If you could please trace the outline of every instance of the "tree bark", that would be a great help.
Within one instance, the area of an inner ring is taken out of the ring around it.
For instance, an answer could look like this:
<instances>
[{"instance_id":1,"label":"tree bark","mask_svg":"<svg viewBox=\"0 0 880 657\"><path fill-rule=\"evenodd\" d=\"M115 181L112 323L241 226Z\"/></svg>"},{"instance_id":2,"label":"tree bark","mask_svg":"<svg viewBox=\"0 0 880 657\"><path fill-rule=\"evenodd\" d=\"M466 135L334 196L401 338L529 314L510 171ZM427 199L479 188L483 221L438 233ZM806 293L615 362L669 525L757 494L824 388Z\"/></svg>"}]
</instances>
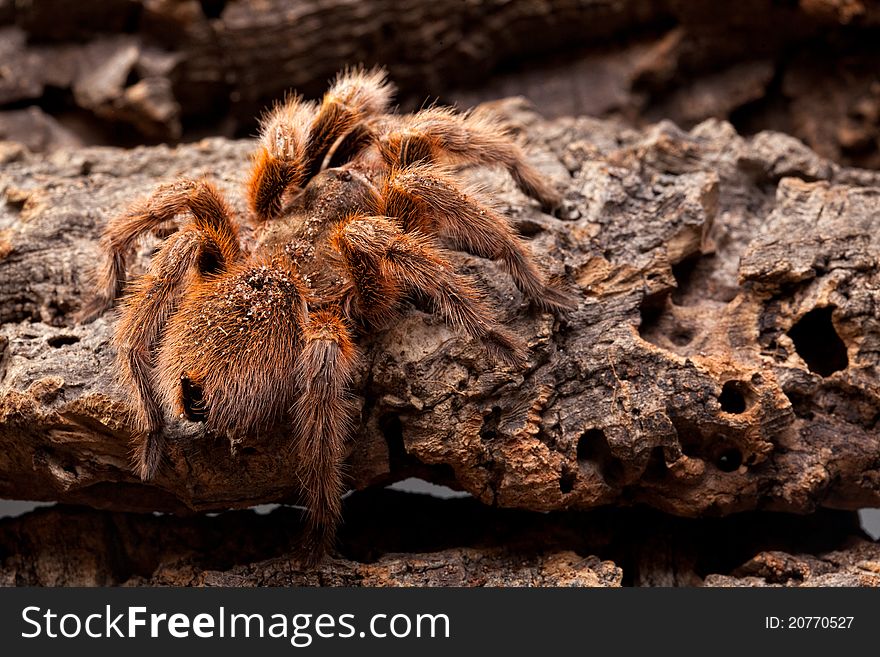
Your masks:
<instances>
[{"instance_id":1,"label":"tree bark","mask_svg":"<svg viewBox=\"0 0 880 657\"><path fill-rule=\"evenodd\" d=\"M361 345L367 354L355 383L362 414L348 461L349 485L358 491L414 476L469 492L485 505L536 511L570 510L642 504L679 516L723 515L755 509L807 513L821 507L849 509L880 505L880 278L880 175L830 164L790 137L768 132L744 139L724 122L709 121L686 133L665 122L640 132L591 118L543 121L516 100L496 105L532 141L531 158L566 194L559 217L542 214L502 172L474 170L469 174L500 190L497 197L540 261L578 294L579 306L564 320L530 309L497 264L461 254L455 262L481 277L504 322L531 344L529 364L522 372L495 368L484 359L480 345L415 308ZM288 432L260 439L244 436L230 444L204 434L202 426L168 416L169 452L155 481L143 484L130 472L130 393L114 384L111 312L90 325L74 326L71 318L86 296L85 274L97 257L97 239L103 224L135 198L180 175L210 175L242 212L241 185L252 142L214 139L175 148L87 148L37 158L7 144L2 151L0 225L0 497L59 501L122 511L207 511L300 499L294 466L284 448ZM135 265L143 269L152 245L146 244Z\"/></svg>"}]
</instances>

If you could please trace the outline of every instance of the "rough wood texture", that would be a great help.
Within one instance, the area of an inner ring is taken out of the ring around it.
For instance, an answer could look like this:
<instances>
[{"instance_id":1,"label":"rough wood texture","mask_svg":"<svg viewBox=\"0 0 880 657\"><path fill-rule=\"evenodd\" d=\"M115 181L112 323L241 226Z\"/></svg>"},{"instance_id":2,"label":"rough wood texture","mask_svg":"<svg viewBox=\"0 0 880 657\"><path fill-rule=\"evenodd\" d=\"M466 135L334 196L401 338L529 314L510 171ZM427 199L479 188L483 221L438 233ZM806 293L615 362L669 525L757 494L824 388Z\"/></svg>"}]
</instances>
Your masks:
<instances>
[{"instance_id":1,"label":"rough wood texture","mask_svg":"<svg viewBox=\"0 0 880 657\"><path fill-rule=\"evenodd\" d=\"M709 117L728 118L748 133L771 128L797 135L826 157L861 166L880 167L880 92L876 46L880 24L878 4L859 0L748 1L710 4L699 0L497 0L464 3L457 0L306 0L101 0L85 3L68 0L45 0L24 3L0 2L0 54L6 64L0 82L0 125L14 128L16 138L34 144L33 129L49 137L36 144L47 151L66 145L38 114L13 114L35 104L67 125L84 143L125 143L219 134L243 136L254 132L256 114L291 87L318 96L339 68L360 62L386 65L401 88L404 105L417 106L434 96L467 104L525 92L549 115L615 115L640 124L668 117L687 128Z\"/></svg>"},{"instance_id":2,"label":"rough wood texture","mask_svg":"<svg viewBox=\"0 0 880 657\"><path fill-rule=\"evenodd\" d=\"M666 122L640 132L592 119L541 120L515 101L496 106L530 136L534 162L566 192L560 218L545 215L519 193L503 172L473 171L473 175L498 186L511 218L542 262L577 291L581 305L563 321L531 311L497 265L462 254L456 262L481 276L512 329L527 337L533 351L526 371L492 370L477 344L416 309L370 341L356 385L363 417L349 460L350 484L358 490L415 475L467 491L486 505L542 511L640 503L682 516L720 515L753 509L807 513L821 506L850 509L880 505L880 175L833 165L788 136L768 132L743 140L728 124L710 121L685 134ZM201 426L170 418L170 456L153 484L140 484L130 473L127 393L113 384L110 314L87 326L72 326L71 315L83 301L83 275L96 258L96 238L105 220L134 198L179 175L211 174L241 209L240 185L252 143L216 139L177 148L81 149L36 158L9 144L2 151L0 238L0 498L56 500L115 510L172 511L211 510L298 499L297 480L283 448L286 437L240 440L231 445L202 434Z\"/></svg>"},{"instance_id":3,"label":"rough wood texture","mask_svg":"<svg viewBox=\"0 0 880 657\"><path fill-rule=\"evenodd\" d=\"M880 585L880 545L861 534L854 512L825 511L804 517L785 514L747 513L728 518L692 520L671 518L657 512L614 510L541 514L490 509L471 499L446 500L385 490L353 495L348 501L337 554L314 569L302 568L298 541L302 518L296 509L279 508L262 515L249 511L232 511L212 517L185 518L55 507L0 521L0 585L68 585L259 586L266 585L427 586L743 586Z\"/></svg>"}]
</instances>

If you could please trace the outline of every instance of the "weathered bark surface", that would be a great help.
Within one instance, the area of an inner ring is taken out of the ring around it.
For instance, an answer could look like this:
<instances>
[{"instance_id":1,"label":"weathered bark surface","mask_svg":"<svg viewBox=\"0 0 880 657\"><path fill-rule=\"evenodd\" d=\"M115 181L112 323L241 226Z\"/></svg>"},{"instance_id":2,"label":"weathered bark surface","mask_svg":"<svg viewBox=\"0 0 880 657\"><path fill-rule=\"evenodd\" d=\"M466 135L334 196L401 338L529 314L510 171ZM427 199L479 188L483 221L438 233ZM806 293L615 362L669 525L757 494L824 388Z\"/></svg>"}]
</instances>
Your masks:
<instances>
[{"instance_id":1,"label":"weathered bark surface","mask_svg":"<svg viewBox=\"0 0 880 657\"><path fill-rule=\"evenodd\" d=\"M614 509L595 512L538 514L490 509L471 499L441 500L429 496L380 491L353 495L347 502L338 552L315 569L302 568L298 543L301 517L296 509L280 508L262 516L251 511L228 512L215 517L182 518L56 507L0 521L0 585L67 585L260 586L264 585L433 586L743 586L880 585L880 544L868 541L858 528L856 513L827 511L804 517L784 514L750 513L722 519L684 520L653 512Z\"/></svg>"},{"instance_id":2,"label":"weathered bark surface","mask_svg":"<svg viewBox=\"0 0 880 657\"><path fill-rule=\"evenodd\" d=\"M747 132L771 128L797 135L826 157L860 166L880 167L880 91L877 82L880 11L875 3L858 0L805 0L787 3L758 0L712 4L697 0L582 0L462 2L455 0L304 0L294 3L276 0L98 0L86 3L67 0L0 4L0 54L5 64L0 84L0 125L12 123L17 139L31 141L29 124L43 131L45 120L37 115L2 116L32 103L56 116L86 143L130 143L214 134L252 134L257 113L291 87L315 97L342 66L360 63L386 65L401 89L404 105L417 106L433 96L468 104L526 92L546 115L614 115L638 123L668 118L687 128L707 118L729 118ZM65 145L63 140L39 145L48 150Z\"/></svg>"},{"instance_id":3,"label":"weathered bark surface","mask_svg":"<svg viewBox=\"0 0 880 657\"><path fill-rule=\"evenodd\" d=\"M730 574L708 576L703 584L714 587L724 586L751 587L784 586L825 587L880 587L880 548L877 543L855 539L846 549L829 552L819 556L799 554L793 555L782 552L762 552Z\"/></svg>"},{"instance_id":4,"label":"weathered bark surface","mask_svg":"<svg viewBox=\"0 0 880 657\"><path fill-rule=\"evenodd\" d=\"M472 340L415 309L363 345L367 355L355 386L363 413L349 460L350 486L362 489L415 475L467 491L486 505L542 511L642 503L681 516L723 515L753 509L806 513L823 506L850 509L880 505L880 175L833 165L788 136L768 132L743 140L728 124L710 121L685 134L666 122L640 132L592 119L541 120L514 101L500 105L533 141L533 159L566 193L560 218L541 214L501 172L473 172L502 190L498 196L540 260L579 294L580 307L563 320L529 310L499 266L464 254L456 260L482 278L511 328L529 339L532 357L525 372L493 369ZM84 300L84 273L95 260L102 223L134 198L179 175L211 174L241 210L240 185L251 143L216 139L177 148L80 149L38 158L6 145L0 185L5 201L0 210L0 498L56 500L114 510L165 511L212 510L299 499L295 470L284 448L287 435L229 443L203 434L201 426L169 417L169 455L154 483L142 484L129 471L128 393L113 384L112 313L87 326L72 326L71 316Z\"/></svg>"}]
</instances>

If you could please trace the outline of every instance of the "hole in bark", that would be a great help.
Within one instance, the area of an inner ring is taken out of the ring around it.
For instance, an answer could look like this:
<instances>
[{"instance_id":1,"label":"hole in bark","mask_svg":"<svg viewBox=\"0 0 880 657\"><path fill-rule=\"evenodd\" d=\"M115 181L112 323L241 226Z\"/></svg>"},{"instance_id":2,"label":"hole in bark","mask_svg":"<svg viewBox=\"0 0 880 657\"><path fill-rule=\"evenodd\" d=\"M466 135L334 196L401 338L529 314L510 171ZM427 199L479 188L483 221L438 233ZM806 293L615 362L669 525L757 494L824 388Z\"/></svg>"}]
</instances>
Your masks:
<instances>
[{"instance_id":1,"label":"hole in bark","mask_svg":"<svg viewBox=\"0 0 880 657\"><path fill-rule=\"evenodd\" d=\"M671 292L671 301L674 305L683 307L704 305L708 302L717 302L728 303L733 300L738 292L738 287L731 282L725 282L724 277L717 277L715 273L720 264L716 255L696 253L671 266L671 270L677 287Z\"/></svg>"},{"instance_id":2,"label":"hole in bark","mask_svg":"<svg viewBox=\"0 0 880 657\"><path fill-rule=\"evenodd\" d=\"M743 383L739 381L728 381L723 385L719 400L722 410L727 413L734 414L739 414L745 412L747 406Z\"/></svg>"},{"instance_id":3,"label":"hole in bark","mask_svg":"<svg viewBox=\"0 0 880 657\"><path fill-rule=\"evenodd\" d=\"M573 490L576 479L576 472L564 469L560 478L559 483L560 489L563 494L568 494Z\"/></svg>"},{"instance_id":4,"label":"hole in bark","mask_svg":"<svg viewBox=\"0 0 880 657\"><path fill-rule=\"evenodd\" d=\"M662 316L668 294L666 293L661 293L647 296L643 299L640 305L640 318L639 333L641 337L652 344L656 344L655 332Z\"/></svg>"},{"instance_id":5,"label":"hole in bark","mask_svg":"<svg viewBox=\"0 0 880 657\"><path fill-rule=\"evenodd\" d=\"M825 377L829 376L834 372L846 369L848 365L848 359L846 346L837 333L833 325L832 318L833 307L828 306L819 308L815 308L806 314L787 332L794 343L796 351L806 363L811 371Z\"/></svg>"},{"instance_id":6,"label":"hole in bark","mask_svg":"<svg viewBox=\"0 0 880 657\"><path fill-rule=\"evenodd\" d=\"M140 82L142 78L134 66L128 73L124 85L126 87L131 87Z\"/></svg>"},{"instance_id":7,"label":"hole in bark","mask_svg":"<svg viewBox=\"0 0 880 657\"><path fill-rule=\"evenodd\" d=\"M676 282L676 288L671 295L672 302L676 305L686 305L684 302L689 292L692 285L694 273L700 260L699 254L689 257L671 266L673 276Z\"/></svg>"},{"instance_id":8,"label":"hole in bark","mask_svg":"<svg viewBox=\"0 0 880 657\"><path fill-rule=\"evenodd\" d=\"M74 309L68 301L57 299L53 299L46 305L50 316L49 323L54 326L65 326L67 322L64 320ZM41 321L37 317L35 321ZM76 337L74 336L66 336L69 337ZM73 344L71 341L69 344Z\"/></svg>"},{"instance_id":9,"label":"hole in bark","mask_svg":"<svg viewBox=\"0 0 880 657\"><path fill-rule=\"evenodd\" d=\"M703 459L705 456L705 441L699 429L690 422L680 417L670 417L674 425L682 452L686 457Z\"/></svg>"},{"instance_id":10,"label":"hole in bark","mask_svg":"<svg viewBox=\"0 0 880 657\"><path fill-rule=\"evenodd\" d=\"M200 3L204 16L209 19L215 19L220 17L227 3L227 0L200 0Z\"/></svg>"},{"instance_id":11,"label":"hole in bark","mask_svg":"<svg viewBox=\"0 0 880 657\"><path fill-rule=\"evenodd\" d=\"M249 446L241 448L240 452L244 455L251 456L257 454L257 452L256 448Z\"/></svg>"},{"instance_id":12,"label":"hole in bark","mask_svg":"<svg viewBox=\"0 0 880 657\"><path fill-rule=\"evenodd\" d=\"M577 459L580 461L585 460L589 460L594 452L593 443L605 440L604 433L598 429L588 429L579 439L577 447Z\"/></svg>"},{"instance_id":13,"label":"hole in bark","mask_svg":"<svg viewBox=\"0 0 880 657\"><path fill-rule=\"evenodd\" d=\"M794 413L796 417L808 420L813 420L815 416L814 409L816 405L811 395L792 390L782 389L791 404Z\"/></svg>"},{"instance_id":14,"label":"hole in bark","mask_svg":"<svg viewBox=\"0 0 880 657\"><path fill-rule=\"evenodd\" d=\"M670 340L678 346L684 346L690 343L693 339L693 332L689 329L682 327L678 327L670 336Z\"/></svg>"},{"instance_id":15,"label":"hole in bark","mask_svg":"<svg viewBox=\"0 0 880 657\"><path fill-rule=\"evenodd\" d=\"M716 464L719 470L726 472L732 472L738 469L742 463L742 455L740 451L735 448L724 450L718 457Z\"/></svg>"},{"instance_id":16,"label":"hole in bark","mask_svg":"<svg viewBox=\"0 0 880 657\"><path fill-rule=\"evenodd\" d=\"M657 446L652 449L643 475L643 479L648 480L658 480L664 478L668 472L668 468L666 462L664 450L662 446Z\"/></svg>"},{"instance_id":17,"label":"hole in bark","mask_svg":"<svg viewBox=\"0 0 880 657\"><path fill-rule=\"evenodd\" d=\"M70 345L78 343L80 341L79 337L72 335L57 335L46 339L49 345L54 348L59 348L66 345Z\"/></svg>"},{"instance_id":18,"label":"hole in bark","mask_svg":"<svg viewBox=\"0 0 880 657\"><path fill-rule=\"evenodd\" d=\"M184 414L189 421L196 422L202 422L206 421L207 415L207 410L204 400L202 387L195 383L187 376L183 375L181 378L181 396Z\"/></svg>"},{"instance_id":19,"label":"hole in bark","mask_svg":"<svg viewBox=\"0 0 880 657\"><path fill-rule=\"evenodd\" d=\"M497 437L497 431L501 417L501 410L499 406L494 406L488 415L484 418L480 433L481 440L490 441Z\"/></svg>"},{"instance_id":20,"label":"hole in bark","mask_svg":"<svg viewBox=\"0 0 880 657\"><path fill-rule=\"evenodd\" d=\"M403 437L403 426L399 417L395 414L385 414L378 419L379 426L388 447L390 461L398 463L406 458L407 454Z\"/></svg>"},{"instance_id":21,"label":"hole in bark","mask_svg":"<svg viewBox=\"0 0 880 657\"><path fill-rule=\"evenodd\" d=\"M599 429L593 428L585 431L580 438L577 447L577 461L594 463L600 474L607 483L612 484L620 480L623 474L623 466L620 460L613 455L604 432Z\"/></svg>"},{"instance_id":22,"label":"hole in bark","mask_svg":"<svg viewBox=\"0 0 880 657\"><path fill-rule=\"evenodd\" d=\"M27 201L27 196L15 197L11 198L6 195L5 200L6 205L10 207L14 211L19 214L23 209Z\"/></svg>"}]
</instances>

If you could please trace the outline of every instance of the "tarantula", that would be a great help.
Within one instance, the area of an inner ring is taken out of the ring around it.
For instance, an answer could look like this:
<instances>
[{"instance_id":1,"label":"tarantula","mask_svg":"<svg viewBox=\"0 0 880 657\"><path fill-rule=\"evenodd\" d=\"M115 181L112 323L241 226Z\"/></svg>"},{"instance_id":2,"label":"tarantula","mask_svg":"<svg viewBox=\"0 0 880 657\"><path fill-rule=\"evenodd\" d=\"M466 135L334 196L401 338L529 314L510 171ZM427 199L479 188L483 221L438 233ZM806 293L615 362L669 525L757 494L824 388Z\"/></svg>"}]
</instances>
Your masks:
<instances>
[{"instance_id":1,"label":"tarantula","mask_svg":"<svg viewBox=\"0 0 880 657\"><path fill-rule=\"evenodd\" d=\"M521 189L548 209L558 204L558 195L525 160L522 152L494 119L435 106L409 115L388 113L393 90L382 70L341 72L319 105L292 95L266 114L246 191L254 227L254 248L247 250L226 202L209 181L189 179L167 184L108 223L101 244L107 260L99 271L98 292L82 316L90 319L110 306L126 286L126 261L140 237L149 231L166 235L147 271L126 287L115 337L119 369L133 391L136 420L135 460L137 473L146 481L156 473L163 451L163 408L204 423L211 433L230 436L251 435L283 424L289 428L308 510L307 550L316 559L330 546L340 517L345 443L353 428L349 386L358 357L357 336L385 325L406 298L426 300L442 318L482 342L495 360L519 368L525 361L527 345L496 322L496 312L470 277L456 272L439 242L501 263L525 296L545 310L570 308L571 297L550 283L504 217L458 180L454 165L504 165Z\"/></svg>"}]
</instances>

